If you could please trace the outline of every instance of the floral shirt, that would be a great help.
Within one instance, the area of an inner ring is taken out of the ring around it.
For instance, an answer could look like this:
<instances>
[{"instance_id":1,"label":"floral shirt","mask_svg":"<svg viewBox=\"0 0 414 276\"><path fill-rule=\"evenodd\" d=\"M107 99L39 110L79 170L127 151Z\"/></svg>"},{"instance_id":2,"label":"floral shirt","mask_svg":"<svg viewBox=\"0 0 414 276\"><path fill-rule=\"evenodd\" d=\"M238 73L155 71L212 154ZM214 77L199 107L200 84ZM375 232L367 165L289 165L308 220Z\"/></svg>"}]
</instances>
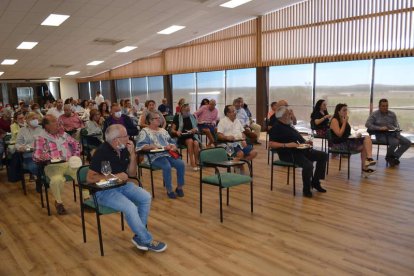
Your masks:
<instances>
[{"instance_id":1,"label":"floral shirt","mask_svg":"<svg viewBox=\"0 0 414 276\"><path fill-rule=\"evenodd\" d=\"M162 128L158 128L158 130L152 130L148 128L145 128L140 131L137 141L136 146L136 150L141 150L144 146L153 144L160 148L166 146L170 144L176 144L174 140L171 137L166 130ZM161 153L157 153L151 154L151 160L153 161L160 157L169 156L170 156L168 152L159 152ZM145 156L145 160L147 163L147 156Z\"/></svg>"},{"instance_id":2,"label":"floral shirt","mask_svg":"<svg viewBox=\"0 0 414 276\"><path fill-rule=\"evenodd\" d=\"M33 161L42 161L43 158L48 160L55 159L59 159L67 161L71 156L80 156L80 145L75 139L65 132L61 132L55 135L53 135L43 130L41 134L38 137L37 136L34 145Z\"/></svg>"}]
</instances>

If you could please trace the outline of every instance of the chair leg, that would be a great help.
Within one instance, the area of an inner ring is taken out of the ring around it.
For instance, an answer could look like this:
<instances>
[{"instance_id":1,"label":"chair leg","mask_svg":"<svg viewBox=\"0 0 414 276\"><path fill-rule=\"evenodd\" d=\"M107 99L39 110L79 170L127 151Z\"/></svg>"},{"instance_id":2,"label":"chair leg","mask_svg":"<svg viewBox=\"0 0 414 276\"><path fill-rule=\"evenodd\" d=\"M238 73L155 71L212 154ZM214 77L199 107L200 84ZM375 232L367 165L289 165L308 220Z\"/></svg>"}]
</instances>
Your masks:
<instances>
[{"instance_id":1,"label":"chair leg","mask_svg":"<svg viewBox=\"0 0 414 276\"><path fill-rule=\"evenodd\" d=\"M82 230L83 236L83 240L85 244L86 242L86 233L84 217L84 209L83 200L82 189L80 185L79 186L79 192L80 202L81 216Z\"/></svg>"},{"instance_id":2,"label":"chair leg","mask_svg":"<svg viewBox=\"0 0 414 276\"><path fill-rule=\"evenodd\" d=\"M288 167L287 178L287 185L289 185L289 180L290 176L289 178L290 174L290 167Z\"/></svg>"},{"instance_id":3,"label":"chair leg","mask_svg":"<svg viewBox=\"0 0 414 276\"><path fill-rule=\"evenodd\" d=\"M270 155L270 151L268 148L267 158L268 156L267 161L268 165L269 163Z\"/></svg>"},{"instance_id":4,"label":"chair leg","mask_svg":"<svg viewBox=\"0 0 414 276\"><path fill-rule=\"evenodd\" d=\"M26 185L24 173L22 173L21 180L22 188L25 196L26 195L27 195Z\"/></svg>"},{"instance_id":5,"label":"chair leg","mask_svg":"<svg viewBox=\"0 0 414 276\"><path fill-rule=\"evenodd\" d=\"M101 256L104 256L104 252L103 245L101 229L100 218L99 210L99 206L95 195L93 195L93 198L95 206L96 219L97 219L98 234L100 247Z\"/></svg>"},{"instance_id":6,"label":"chair leg","mask_svg":"<svg viewBox=\"0 0 414 276\"><path fill-rule=\"evenodd\" d=\"M227 194L226 198L227 196L226 201L226 205L229 206L229 188L227 188Z\"/></svg>"},{"instance_id":7,"label":"chair leg","mask_svg":"<svg viewBox=\"0 0 414 276\"><path fill-rule=\"evenodd\" d=\"M350 179L350 162L351 154L348 154L348 179Z\"/></svg>"},{"instance_id":8,"label":"chair leg","mask_svg":"<svg viewBox=\"0 0 414 276\"><path fill-rule=\"evenodd\" d=\"M376 160L380 159L379 158L379 150L380 146L378 143L377 148L377 153Z\"/></svg>"},{"instance_id":9,"label":"chair leg","mask_svg":"<svg viewBox=\"0 0 414 276\"><path fill-rule=\"evenodd\" d=\"M40 195L41 203L41 207L44 208L45 206L44 207L43 193L43 188L41 187Z\"/></svg>"},{"instance_id":10,"label":"chair leg","mask_svg":"<svg viewBox=\"0 0 414 276\"><path fill-rule=\"evenodd\" d=\"M222 189L223 188L219 187L219 196L220 212L220 221L222 224L223 220L223 216L222 203Z\"/></svg>"},{"instance_id":11,"label":"chair leg","mask_svg":"<svg viewBox=\"0 0 414 276\"><path fill-rule=\"evenodd\" d=\"M330 154L328 150L328 155L326 169L326 175L328 175L329 170L329 166Z\"/></svg>"},{"instance_id":12,"label":"chair leg","mask_svg":"<svg viewBox=\"0 0 414 276\"><path fill-rule=\"evenodd\" d=\"M296 176L295 167L293 167L293 195L296 196Z\"/></svg>"},{"instance_id":13,"label":"chair leg","mask_svg":"<svg viewBox=\"0 0 414 276\"><path fill-rule=\"evenodd\" d=\"M273 191L273 179L274 175L273 166L273 156L272 156L271 171L271 187L270 185L271 191Z\"/></svg>"},{"instance_id":14,"label":"chair leg","mask_svg":"<svg viewBox=\"0 0 414 276\"><path fill-rule=\"evenodd\" d=\"M200 179L200 215L202 212L202 187L201 176Z\"/></svg>"},{"instance_id":15,"label":"chair leg","mask_svg":"<svg viewBox=\"0 0 414 276\"><path fill-rule=\"evenodd\" d=\"M46 186L45 187L45 192L46 204L48 215L49 216L51 216L50 208L49 203L48 194L48 190Z\"/></svg>"},{"instance_id":16,"label":"chair leg","mask_svg":"<svg viewBox=\"0 0 414 276\"><path fill-rule=\"evenodd\" d=\"M251 181L250 184L250 188L251 192L250 190L251 194L250 192L251 196L251 213L253 213L253 181Z\"/></svg>"},{"instance_id":17,"label":"chair leg","mask_svg":"<svg viewBox=\"0 0 414 276\"><path fill-rule=\"evenodd\" d=\"M340 154L339 167L339 172L341 170L342 156L342 154Z\"/></svg>"},{"instance_id":18,"label":"chair leg","mask_svg":"<svg viewBox=\"0 0 414 276\"><path fill-rule=\"evenodd\" d=\"M73 183L71 184L73 184L73 188L74 202L78 201L77 200L76 193L75 181L73 179Z\"/></svg>"},{"instance_id":19,"label":"chair leg","mask_svg":"<svg viewBox=\"0 0 414 276\"><path fill-rule=\"evenodd\" d=\"M121 230L124 231L124 216L123 212L120 213L121 221Z\"/></svg>"},{"instance_id":20,"label":"chair leg","mask_svg":"<svg viewBox=\"0 0 414 276\"><path fill-rule=\"evenodd\" d=\"M150 170L151 184L152 194L152 198L155 198L154 189L153 176L153 172L151 168Z\"/></svg>"}]
</instances>

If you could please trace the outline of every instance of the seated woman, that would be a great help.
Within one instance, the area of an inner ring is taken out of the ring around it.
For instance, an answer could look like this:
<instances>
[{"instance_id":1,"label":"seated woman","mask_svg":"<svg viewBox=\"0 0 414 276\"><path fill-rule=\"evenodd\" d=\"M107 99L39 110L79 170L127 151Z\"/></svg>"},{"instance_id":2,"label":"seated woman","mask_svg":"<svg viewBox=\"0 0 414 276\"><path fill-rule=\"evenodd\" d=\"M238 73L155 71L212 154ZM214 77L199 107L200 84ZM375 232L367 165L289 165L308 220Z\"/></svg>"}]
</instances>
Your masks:
<instances>
[{"instance_id":1,"label":"seated woman","mask_svg":"<svg viewBox=\"0 0 414 276\"><path fill-rule=\"evenodd\" d=\"M357 151L361 153L361 161L362 173L365 177L375 172L376 171L368 167L374 165L375 165L376 161L372 157L372 142L370 136L367 136L354 139L348 139L351 133L351 127L348 122L349 118L347 114L348 109L346 104L336 104L334 115L331 121L330 128L332 131L332 148L338 150L344 150Z\"/></svg>"},{"instance_id":2,"label":"seated woman","mask_svg":"<svg viewBox=\"0 0 414 276\"><path fill-rule=\"evenodd\" d=\"M140 117L139 122L139 126L142 128L148 127L150 123L150 122L147 121L148 115L148 114L152 112L160 114L159 127L165 128L166 126L166 121L164 117L160 111L156 109L156 105L154 100L147 100L145 103L145 108Z\"/></svg>"},{"instance_id":3,"label":"seated woman","mask_svg":"<svg viewBox=\"0 0 414 276\"><path fill-rule=\"evenodd\" d=\"M328 114L326 101L322 99L319 99L315 105L315 106L311 115L311 124L312 130L316 130L315 131L318 136L325 137L326 133L329 128L329 120L332 116Z\"/></svg>"},{"instance_id":4,"label":"seated woman","mask_svg":"<svg viewBox=\"0 0 414 276\"><path fill-rule=\"evenodd\" d=\"M104 121L107 118L111 116L109 109L109 108L106 102L102 102L99 106L98 108L100 113L101 117Z\"/></svg>"},{"instance_id":5,"label":"seated woman","mask_svg":"<svg viewBox=\"0 0 414 276\"><path fill-rule=\"evenodd\" d=\"M136 150L148 151L161 148L166 151L151 154L150 157L153 165L162 169L165 186L167 190L167 194L170 199L175 199L176 196L183 197L184 195L183 189L184 181L185 167L184 162L180 159L175 159L170 155L169 151L176 151L176 146L174 141L165 129L159 127L162 115L155 112L149 112L146 118L150 125L141 130L137 139ZM173 191L172 184L171 169L173 166L176 170L177 174L177 187L175 191ZM148 162L146 155L144 162Z\"/></svg>"},{"instance_id":6,"label":"seated woman","mask_svg":"<svg viewBox=\"0 0 414 276\"><path fill-rule=\"evenodd\" d=\"M194 171L198 171L199 167L197 166L200 149L200 142L196 134L198 131L197 124L197 120L194 115L190 114L190 107L188 103L184 103L181 107L180 113L178 113L174 116L171 133L173 136L178 137L177 143L180 145L186 145L187 149L190 159L190 163Z\"/></svg>"},{"instance_id":7,"label":"seated woman","mask_svg":"<svg viewBox=\"0 0 414 276\"><path fill-rule=\"evenodd\" d=\"M25 118L24 114L20 111L16 111L18 112L15 112L13 118L14 118L13 122L14 121L10 126L11 132L10 144L8 148L8 152L12 154L13 153L15 152L15 148L14 144L16 143L16 139L19 132L21 128L25 127L26 123L25 122Z\"/></svg>"},{"instance_id":8,"label":"seated woman","mask_svg":"<svg viewBox=\"0 0 414 276\"><path fill-rule=\"evenodd\" d=\"M87 131L87 137L86 137L88 145L94 146L98 146L104 142L103 137L102 126L103 128L103 121L101 115L101 114L98 110L94 109L90 111L90 115L89 119L90 120L85 123L85 128Z\"/></svg>"},{"instance_id":9,"label":"seated woman","mask_svg":"<svg viewBox=\"0 0 414 276\"><path fill-rule=\"evenodd\" d=\"M38 136L42 133L42 129L39 125L39 116L36 112L31 112L26 115L26 119L27 125L21 128L17 136L16 141L16 150L23 153L23 161L26 170L30 171L31 175L37 175L38 167L32 158L34 146L34 142L37 136Z\"/></svg>"},{"instance_id":10,"label":"seated woman","mask_svg":"<svg viewBox=\"0 0 414 276\"><path fill-rule=\"evenodd\" d=\"M176 113L179 113L181 109L181 106L185 103L185 99L184 98L180 98L177 104L176 109Z\"/></svg>"}]
</instances>

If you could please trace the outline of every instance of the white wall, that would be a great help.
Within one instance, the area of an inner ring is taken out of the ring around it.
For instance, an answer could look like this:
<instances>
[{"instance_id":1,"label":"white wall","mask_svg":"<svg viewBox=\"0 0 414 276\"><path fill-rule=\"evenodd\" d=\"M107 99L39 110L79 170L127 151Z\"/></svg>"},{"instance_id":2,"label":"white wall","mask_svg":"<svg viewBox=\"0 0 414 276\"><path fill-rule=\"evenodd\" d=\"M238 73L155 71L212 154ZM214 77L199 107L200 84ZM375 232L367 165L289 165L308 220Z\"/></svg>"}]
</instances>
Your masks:
<instances>
[{"instance_id":1,"label":"white wall","mask_svg":"<svg viewBox=\"0 0 414 276\"><path fill-rule=\"evenodd\" d=\"M75 79L60 79L60 86L61 98L64 100L68 98L73 97L74 99L78 99L78 85Z\"/></svg>"}]
</instances>

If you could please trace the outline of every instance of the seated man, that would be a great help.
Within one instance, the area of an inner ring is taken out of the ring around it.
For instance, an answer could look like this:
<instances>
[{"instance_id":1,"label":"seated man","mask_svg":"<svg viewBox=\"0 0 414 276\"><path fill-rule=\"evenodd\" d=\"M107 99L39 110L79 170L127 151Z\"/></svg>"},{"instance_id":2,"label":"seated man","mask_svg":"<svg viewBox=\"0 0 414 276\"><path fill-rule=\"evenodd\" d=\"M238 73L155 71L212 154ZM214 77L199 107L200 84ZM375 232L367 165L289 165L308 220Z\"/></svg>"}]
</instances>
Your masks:
<instances>
[{"instance_id":1,"label":"seated man","mask_svg":"<svg viewBox=\"0 0 414 276\"><path fill-rule=\"evenodd\" d=\"M80 153L80 146L78 142L68 134L59 128L57 120L55 116L48 113L43 119L42 123L44 130L35 138L33 160L36 162L41 162L55 160L67 161L73 156L79 157ZM46 176L50 179L50 188L55 199L55 206L59 215L64 215L66 213L61 196L65 183L65 176L69 176L76 180L77 168L70 167L68 162L61 163L53 163L45 167L44 172Z\"/></svg>"},{"instance_id":2,"label":"seated man","mask_svg":"<svg viewBox=\"0 0 414 276\"><path fill-rule=\"evenodd\" d=\"M208 140L207 147L214 146L214 141L215 141L214 137L215 129L218 118L218 111L216 107L216 101L213 99L211 99L208 105L204 105L199 108L194 114L197 118L199 130L202 133L206 135Z\"/></svg>"},{"instance_id":3,"label":"seated man","mask_svg":"<svg viewBox=\"0 0 414 276\"><path fill-rule=\"evenodd\" d=\"M276 105L275 109L276 111L279 107L284 106L288 108L289 108L288 102L285 100L281 100L276 103ZM291 125L296 125L297 123L297 119L292 109L289 109L290 113Z\"/></svg>"},{"instance_id":4,"label":"seated man","mask_svg":"<svg viewBox=\"0 0 414 276\"><path fill-rule=\"evenodd\" d=\"M325 152L312 149L307 149L295 150L301 144L306 143L305 139L300 135L298 131L291 126L292 122L292 115L290 110L285 106L283 105L278 107L275 114L277 120L270 131L269 139L270 141L269 146L273 149L278 149L278 153L280 160L288 162L293 162L302 168L303 190L303 195L306 197L312 197L311 187L315 188L318 191L323 193L327 191L321 187L320 179L324 179L325 175L326 163L328 156ZM313 163L316 160L316 168L314 173Z\"/></svg>"},{"instance_id":5,"label":"seated man","mask_svg":"<svg viewBox=\"0 0 414 276\"><path fill-rule=\"evenodd\" d=\"M235 106L236 117L240 122L244 129L244 133L247 137L251 139L252 143L258 144L258 137L252 130L249 126L250 125L249 118L246 112L242 107L242 102L239 97L233 101L234 108Z\"/></svg>"},{"instance_id":6,"label":"seated man","mask_svg":"<svg viewBox=\"0 0 414 276\"><path fill-rule=\"evenodd\" d=\"M62 99L58 99L56 102L56 107L54 107L50 108L47 112L47 114L53 115L55 118L59 118L60 116L64 114L63 107L63 101Z\"/></svg>"},{"instance_id":7,"label":"seated man","mask_svg":"<svg viewBox=\"0 0 414 276\"><path fill-rule=\"evenodd\" d=\"M111 116L107 118L104 122L103 129L103 133L105 133L107 128L111 125L114 124L119 124L123 125L126 129L128 134L128 136L134 136L138 135L138 129L133 123L130 117L124 114L122 114L121 107L118 103L113 103L111 107Z\"/></svg>"},{"instance_id":8,"label":"seated man","mask_svg":"<svg viewBox=\"0 0 414 276\"><path fill-rule=\"evenodd\" d=\"M247 104L245 103L243 98L241 97L237 98L241 101L241 106L245 111L248 117L249 121L249 128L255 133L257 137L256 144L261 144L259 141L261 130L261 126L253 121L252 116L252 114Z\"/></svg>"},{"instance_id":9,"label":"seated man","mask_svg":"<svg viewBox=\"0 0 414 276\"><path fill-rule=\"evenodd\" d=\"M218 133L218 140L225 142L230 142L229 146L233 147L237 159L241 159L244 158L248 160L252 160L257 156L257 152L253 148L252 146L247 144L245 140L242 140L245 138L244 133L244 129L240 122L236 117L236 113L234 105L227 105L224 110L225 117L219 122L217 131ZM236 142L234 140L241 140Z\"/></svg>"},{"instance_id":10,"label":"seated man","mask_svg":"<svg viewBox=\"0 0 414 276\"><path fill-rule=\"evenodd\" d=\"M159 252L166 250L167 244L153 240L152 236L146 226L151 204L151 195L141 187L136 187L133 183L129 182L125 185L117 188L97 192L96 196L98 203L124 213L128 224L131 229L135 234L132 239L132 243L139 249L145 251L149 250ZM97 149L91 161L90 168L87 175L87 181L90 183L95 183L106 177L101 173L101 165L102 161L109 161L113 174L122 181L127 181L129 175L134 177L137 173L137 161L133 142L128 139L128 133L123 125L115 124L108 127L105 134L105 138L106 142Z\"/></svg>"},{"instance_id":11,"label":"seated man","mask_svg":"<svg viewBox=\"0 0 414 276\"><path fill-rule=\"evenodd\" d=\"M58 122L59 126L63 127L64 131L71 135L72 136L76 139L79 140L79 133L80 129L84 127L84 123L83 122L76 113L72 112L72 108L71 104L65 104L63 109L65 113L58 118Z\"/></svg>"},{"instance_id":12,"label":"seated man","mask_svg":"<svg viewBox=\"0 0 414 276\"><path fill-rule=\"evenodd\" d=\"M387 152L386 159L392 167L400 163L399 159L403 154L411 145L411 141L404 137L398 132L387 132L390 130L399 130L399 126L396 115L394 112L388 110L388 99L381 99L379 102L379 110L373 112L368 119L365 126L366 126L369 132L374 131L376 136L376 140L381 143L388 143L389 145Z\"/></svg>"}]
</instances>

